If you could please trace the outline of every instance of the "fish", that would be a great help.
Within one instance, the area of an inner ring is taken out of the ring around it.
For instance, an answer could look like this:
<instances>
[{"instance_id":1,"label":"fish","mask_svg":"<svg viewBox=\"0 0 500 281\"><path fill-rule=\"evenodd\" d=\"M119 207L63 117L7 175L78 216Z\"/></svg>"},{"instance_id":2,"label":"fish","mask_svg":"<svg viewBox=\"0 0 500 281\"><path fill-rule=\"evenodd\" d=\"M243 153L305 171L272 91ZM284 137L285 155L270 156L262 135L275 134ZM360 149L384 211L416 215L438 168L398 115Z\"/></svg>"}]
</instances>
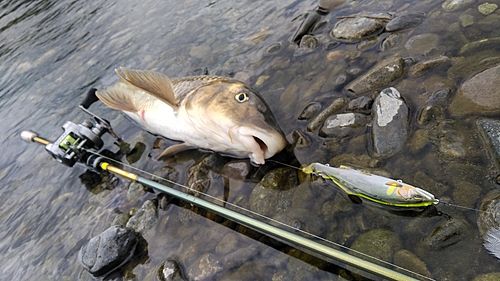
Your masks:
<instances>
[{"instance_id":1,"label":"fish","mask_svg":"<svg viewBox=\"0 0 500 281\"><path fill-rule=\"evenodd\" d=\"M439 203L439 200L432 194L422 189L400 181L369 173L368 171L354 169L346 166L340 166L340 168L331 167L320 163L312 163L301 170L307 174L313 173L327 179L331 180L343 190L348 196L357 196L380 204L398 207L423 207Z\"/></svg>"},{"instance_id":2,"label":"fish","mask_svg":"<svg viewBox=\"0 0 500 281\"><path fill-rule=\"evenodd\" d=\"M248 158L257 165L265 163L265 159L272 157L283 149L287 143L283 133L269 107L259 93L238 80L227 77L206 75L171 78L157 71L135 70L121 67L115 71L121 80L105 90L97 91L96 95L104 104L113 109L121 111L148 132L169 139L182 142L166 149L158 158L193 148L218 152L223 155L238 158Z\"/></svg>"}]
</instances>

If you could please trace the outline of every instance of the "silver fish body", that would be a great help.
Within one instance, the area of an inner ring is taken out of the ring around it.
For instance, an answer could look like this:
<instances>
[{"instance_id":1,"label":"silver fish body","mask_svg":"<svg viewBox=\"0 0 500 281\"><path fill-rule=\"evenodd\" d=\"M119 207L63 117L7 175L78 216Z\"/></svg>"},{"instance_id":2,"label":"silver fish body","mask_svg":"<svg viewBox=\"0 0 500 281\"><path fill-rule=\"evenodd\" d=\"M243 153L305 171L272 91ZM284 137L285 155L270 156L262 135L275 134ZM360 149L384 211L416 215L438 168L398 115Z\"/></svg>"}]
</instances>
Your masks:
<instances>
[{"instance_id":1,"label":"silver fish body","mask_svg":"<svg viewBox=\"0 0 500 281\"><path fill-rule=\"evenodd\" d=\"M264 164L266 159L271 157L283 149L286 145L286 141L281 130L268 106L259 94L239 81L230 78L215 76L198 76L170 79L166 76L157 72L130 70L121 67L123 74L116 72L123 79L112 87L104 91L97 92L98 98L109 107L122 111L147 131L174 140L182 141L182 144L168 148L162 155L173 153L180 150L192 147L215 151L223 154L241 158L250 158L255 164Z\"/></svg>"}]
</instances>

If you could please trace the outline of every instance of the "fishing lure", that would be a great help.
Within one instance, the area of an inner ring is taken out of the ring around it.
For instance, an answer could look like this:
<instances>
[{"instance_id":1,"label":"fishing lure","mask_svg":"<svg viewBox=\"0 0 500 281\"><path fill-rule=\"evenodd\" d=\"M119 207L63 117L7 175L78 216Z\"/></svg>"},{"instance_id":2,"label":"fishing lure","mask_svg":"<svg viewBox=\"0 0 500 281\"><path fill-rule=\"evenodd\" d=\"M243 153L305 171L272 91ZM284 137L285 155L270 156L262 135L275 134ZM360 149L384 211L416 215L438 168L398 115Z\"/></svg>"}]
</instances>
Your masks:
<instances>
[{"instance_id":1,"label":"fishing lure","mask_svg":"<svg viewBox=\"0 0 500 281\"><path fill-rule=\"evenodd\" d=\"M344 166L338 168L332 167L318 163L313 163L301 169L304 173L309 174L313 173L327 179L331 180L341 188L346 194L356 196L381 204L399 207L423 207L439 203L439 200L434 197L434 195L420 188L396 180L372 174L368 172L354 169Z\"/></svg>"}]
</instances>

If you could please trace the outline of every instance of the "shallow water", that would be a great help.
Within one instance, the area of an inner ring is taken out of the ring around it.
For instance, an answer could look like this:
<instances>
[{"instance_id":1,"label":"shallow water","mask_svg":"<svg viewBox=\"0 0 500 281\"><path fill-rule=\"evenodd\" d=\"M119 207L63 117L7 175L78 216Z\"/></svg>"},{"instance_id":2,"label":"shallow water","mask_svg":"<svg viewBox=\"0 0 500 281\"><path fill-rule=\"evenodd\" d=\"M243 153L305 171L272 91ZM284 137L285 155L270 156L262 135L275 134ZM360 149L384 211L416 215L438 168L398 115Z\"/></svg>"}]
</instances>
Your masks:
<instances>
[{"instance_id":1,"label":"shallow water","mask_svg":"<svg viewBox=\"0 0 500 281\"><path fill-rule=\"evenodd\" d=\"M333 50L352 54L353 59L327 60L330 51L322 47L314 51L302 53L290 39L302 20L301 15L314 9L317 1L213 1L209 2L191 1L144 1L10 1L0 9L0 80L0 132L3 156L0 161L1 197L0 226L0 275L13 280L92 280L77 261L78 251L84 243L107 228L116 213L140 207L145 200L155 198L154 194L145 195L137 200L127 200L127 185L121 181L114 189L97 192L84 187L79 178L84 171L82 167L67 168L54 161L40 146L22 142L18 136L22 130L33 130L49 140L58 137L63 123L68 120L78 123L89 117L77 108L89 87L106 87L118 80L112 69L122 66L138 69L153 69L173 77L200 74L207 68L210 74L243 77L260 92L270 106L286 135L298 130L304 132L307 122L296 119L310 101L318 101L324 106L337 97L352 97L329 82L344 72L356 73L356 69L367 70L377 62L395 53L380 51L375 47L358 52L356 44L343 44ZM157 271L168 257L177 257L187 272L197 260L193 257L210 253L220 239L236 235L239 248L258 249L247 255L252 265L269 273L261 277L295 276L310 280L335 279L340 270L304 256L297 260L292 251L277 251L284 247L248 232L243 236L222 225L197 214L178 203L159 211L158 223L145 237L148 244L147 254L130 264L124 272L126 280L158 280ZM414 251L425 263L434 278L456 280L457 275L471 281L478 274L494 271L499 262L487 254L477 231L475 212L440 205L439 210L455 218L462 218L470 224L473 231L466 239L444 249L432 251L416 246L444 218L403 216L379 209L348 204L344 211L325 219L321 235L335 242L350 245L359 234L378 228L390 229L399 235L404 248ZM464 134L465 144L475 153L466 158L441 157L432 145L414 135L402 152L379 163L379 168L408 182L418 180L419 171L448 187L435 195L447 199L457 195L452 187L465 180L481 187L477 199L454 203L478 208L482 196L494 188L495 169L474 129L475 116L455 121L450 127ZM424 33L445 34L446 30L466 9L448 14L440 11L441 1L393 1L352 1L325 16L326 26L315 33L325 44L332 40L328 34L336 21L336 16L367 12L415 10L428 13L428 18L422 25L403 33L408 36ZM321 162L371 154L366 141L369 135L365 132L354 138L340 143L312 136L310 145L293 151L300 163ZM98 104L91 106L91 111L111 121L114 128L128 143L144 142L150 152L155 138L142 131L116 112ZM419 92L406 98L410 107L411 127L417 132L415 121L420 107L430 94L433 85L419 85L430 76L446 77L446 71L438 69L420 80L399 84L399 92L414 90ZM229 201L233 202L240 198L245 208L252 189L264 174L265 169L248 181L229 179ZM336 204L347 204L333 194L319 189L301 207L320 212L326 201L335 200ZM187 179L186 169L204 154L185 153L167 163L181 170L178 180L184 184ZM454 57L461 47L444 35L440 44L447 56ZM222 197L224 180L214 171L209 193ZM145 156L133 166L153 172L165 164L153 162ZM470 39L494 36L494 31L475 30ZM217 277L230 276L239 266L221 269ZM455 88L473 72L454 77ZM313 190L323 186L301 184L297 190ZM319 265L319 271L307 264ZM413 151L412 146L423 147ZM117 150L110 144L107 148Z\"/></svg>"}]
</instances>

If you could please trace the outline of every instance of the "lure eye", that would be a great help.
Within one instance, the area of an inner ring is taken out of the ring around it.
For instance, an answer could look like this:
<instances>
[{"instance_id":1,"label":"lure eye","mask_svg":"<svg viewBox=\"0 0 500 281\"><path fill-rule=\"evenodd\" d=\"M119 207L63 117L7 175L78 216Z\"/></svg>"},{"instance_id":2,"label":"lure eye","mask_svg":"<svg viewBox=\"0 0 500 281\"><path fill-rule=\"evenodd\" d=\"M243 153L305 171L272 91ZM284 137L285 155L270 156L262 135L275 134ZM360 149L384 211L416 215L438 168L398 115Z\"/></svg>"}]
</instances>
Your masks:
<instances>
[{"instance_id":1,"label":"lure eye","mask_svg":"<svg viewBox=\"0 0 500 281\"><path fill-rule=\"evenodd\" d=\"M241 93L239 93L235 95L235 98L238 102L242 103L248 100L249 98L248 94L243 92Z\"/></svg>"}]
</instances>

